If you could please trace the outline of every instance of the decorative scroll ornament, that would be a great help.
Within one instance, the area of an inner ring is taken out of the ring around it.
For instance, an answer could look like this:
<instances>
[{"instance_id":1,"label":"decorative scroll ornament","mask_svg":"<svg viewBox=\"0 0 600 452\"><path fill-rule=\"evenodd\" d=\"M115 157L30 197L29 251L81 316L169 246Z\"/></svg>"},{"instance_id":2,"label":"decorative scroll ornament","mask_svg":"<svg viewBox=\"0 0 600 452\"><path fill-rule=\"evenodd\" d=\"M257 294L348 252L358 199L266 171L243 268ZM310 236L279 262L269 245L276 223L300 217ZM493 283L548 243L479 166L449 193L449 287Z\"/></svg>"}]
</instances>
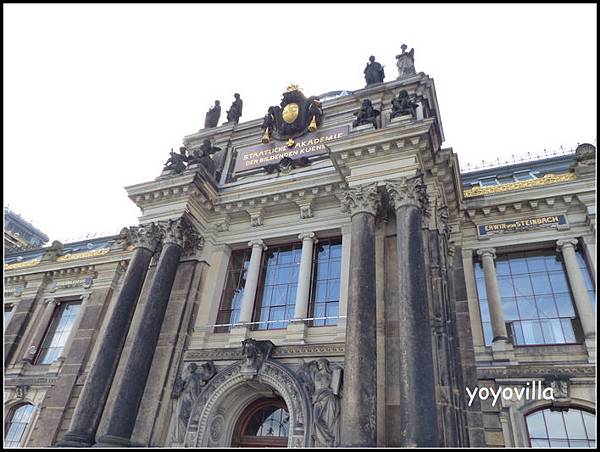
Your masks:
<instances>
[{"instance_id":1,"label":"decorative scroll ornament","mask_svg":"<svg viewBox=\"0 0 600 452\"><path fill-rule=\"evenodd\" d=\"M171 398L178 400L175 409L177 414L177 418L173 434L173 441L177 443L182 443L185 438L185 433L193 407L207 384L217 373L216 367L212 361L208 361L200 366L200 370L198 370L198 365L194 363L190 363L187 368L187 376L184 378L178 376L175 382Z\"/></svg>"},{"instance_id":2,"label":"decorative scroll ornament","mask_svg":"<svg viewBox=\"0 0 600 452\"><path fill-rule=\"evenodd\" d=\"M312 437L314 447L338 447L340 438L340 392L342 369L337 366L331 366L327 359L320 359L304 363L299 369L297 374L312 402L313 410L312 422L313 421Z\"/></svg>"},{"instance_id":3,"label":"decorative scroll ornament","mask_svg":"<svg viewBox=\"0 0 600 452\"><path fill-rule=\"evenodd\" d=\"M377 211L381 204L381 197L377 189L376 184L371 184L349 189L343 193L343 196L341 202L341 208L342 212L349 212L351 216L352 216L358 213L368 213L376 216Z\"/></svg>"},{"instance_id":4,"label":"decorative scroll ornament","mask_svg":"<svg viewBox=\"0 0 600 452\"><path fill-rule=\"evenodd\" d=\"M128 228L129 234L129 242L136 248L140 247L145 248L153 252L155 251L160 239L160 230L156 224L151 223L143 226L133 226Z\"/></svg>"},{"instance_id":5,"label":"decorative scroll ornament","mask_svg":"<svg viewBox=\"0 0 600 452\"><path fill-rule=\"evenodd\" d=\"M425 212L427 211L429 205L428 196L426 191L427 187L422 178L422 172L416 176L409 178L402 178L396 181L391 181L386 183L386 188L390 201L395 209L407 206L415 206Z\"/></svg>"}]
</instances>

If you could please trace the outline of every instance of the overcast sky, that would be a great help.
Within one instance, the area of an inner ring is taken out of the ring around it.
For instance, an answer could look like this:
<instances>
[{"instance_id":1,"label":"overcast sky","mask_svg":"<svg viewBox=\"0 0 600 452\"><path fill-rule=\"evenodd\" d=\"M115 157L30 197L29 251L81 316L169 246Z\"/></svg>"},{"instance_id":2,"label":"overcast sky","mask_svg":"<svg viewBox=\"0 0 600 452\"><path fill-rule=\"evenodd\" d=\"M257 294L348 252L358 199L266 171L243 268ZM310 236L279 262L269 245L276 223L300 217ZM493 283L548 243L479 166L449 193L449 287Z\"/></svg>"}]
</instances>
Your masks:
<instances>
[{"instance_id":1,"label":"overcast sky","mask_svg":"<svg viewBox=\"0 0 600 452\"><path fill-rule=\"evenodd\" d=\"M287 84L298 83L309 96L335 90L364 88L363 70L371 53L385 68L387 82L397 78L396 59L402 42L415 49L415 69L434 77L446 142L458 154L461 165L518 154L574 147L579 142L596 143L597 26L595 5L390 5L386 4L316 5L216 5L4 4L4 204L53 238L66 241L93 233L114 233L123 226L136 224L140 213L123 188L158 177L171 149L180 147L183 137L202 128L206 112L216 98L222 102L222 123L237 91L245 102L241 122L262 117L269 106L278 104Z\"/></svg>"}]
</instances>

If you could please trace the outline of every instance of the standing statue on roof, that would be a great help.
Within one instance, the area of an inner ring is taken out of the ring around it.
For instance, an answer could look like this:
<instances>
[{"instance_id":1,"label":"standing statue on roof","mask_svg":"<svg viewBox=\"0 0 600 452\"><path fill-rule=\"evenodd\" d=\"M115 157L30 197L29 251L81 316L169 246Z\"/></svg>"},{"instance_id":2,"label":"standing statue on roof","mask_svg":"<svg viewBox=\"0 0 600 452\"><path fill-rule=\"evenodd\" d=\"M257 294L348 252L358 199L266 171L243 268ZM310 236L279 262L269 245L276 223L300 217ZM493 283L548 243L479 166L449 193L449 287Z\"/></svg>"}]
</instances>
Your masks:
<instances>
[{"instance_id":1,"label":"standing statue on roof","mask_svg":"<svg viewBox=\"0 0 600 452\"><path fill-rule=\"evenodd\" d=\"M400 55L396 55L397 62L397 66L399 73L398 80L406 78L416 74L414 63L414 48L409 51L411 52L406 52L407 47L405 43L401 45L402 52Z\"/></svg>"},{"instance_id":2,"label":"standing statue on roof","mask_svg":"<svg viewBox=\"0 0 600 452\"><path fill-rule=\"evenodd\" d=\"M234 96L235 99L230 108L227 112L227 121L230 122L238 123L240 118L242 114L243 102L241 98L239 93L235 93Z\"/></svg>"},{"instance_id":3,"label":"standing statue on roof","mask_svg":"<svg viewBox=\"0 0 600 452\"><path fill-rule=\"evenodd\" d=\"M366 66L364 70L365 78L367 86L378 83L382 83L385 76L383 67L380 63L376 62L374 56L369 56L369 62Z\"/></svg>"},{"instance_id":4,"label":"standing statue on roof","mask_svg":"<svg viewBox=\"0 0 600 452\"><path fill-rule=\"evenodd\" d=\"M217 126L220 116L221 112L220 101L215 99L215 105L209 109L209 110L206 114L204 128L213 128Z\"/></svg>"}]
</instances>

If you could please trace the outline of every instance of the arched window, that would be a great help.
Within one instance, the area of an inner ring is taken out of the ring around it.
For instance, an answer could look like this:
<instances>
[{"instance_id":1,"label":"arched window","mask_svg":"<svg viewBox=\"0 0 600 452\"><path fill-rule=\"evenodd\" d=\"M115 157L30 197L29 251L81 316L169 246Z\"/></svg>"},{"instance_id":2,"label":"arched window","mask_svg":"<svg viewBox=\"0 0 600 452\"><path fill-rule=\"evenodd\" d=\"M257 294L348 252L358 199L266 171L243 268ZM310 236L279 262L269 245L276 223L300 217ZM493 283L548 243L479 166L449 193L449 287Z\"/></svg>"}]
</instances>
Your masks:
<instances>
[{"instance_id":1,"label":"arched window","mask_svg":"<svg viewBox=\"0 0 600 452\"><path fill-rule=\"evenodd\" d=\"M5 427L5 433L4 448L12 448L21 447L24 434L30 421L34 406L30 404L23 404L14 408L12 414L9 418Z\"/></svg>"},{"instance_id":2,"label":"arched window","mask_svg":"<svg viewBox=\"0 0 600 452\"><path fill-rule=\"evenodd\" d=\"M595 430L595 415L589 412L572 408L567 411L554 411L548 408L542 410L536 411L526 416L526 420L529 440L531 447L563 447L576 448L574 447L594 448L596 445Z\"/></svg>"},{"instance_id":3,"label":"arched window","mask_svg":"<svg viewBox=\"0 0 600 452\"><path fill-rule=\"evenodd\" d=\"M250 405L241 415L236 425L232 446L235 447L286 447L288 442L289 422L289 416L287 408L284 401L279 398L277 399L262 399Z\"/></svg>"}]
</instances>

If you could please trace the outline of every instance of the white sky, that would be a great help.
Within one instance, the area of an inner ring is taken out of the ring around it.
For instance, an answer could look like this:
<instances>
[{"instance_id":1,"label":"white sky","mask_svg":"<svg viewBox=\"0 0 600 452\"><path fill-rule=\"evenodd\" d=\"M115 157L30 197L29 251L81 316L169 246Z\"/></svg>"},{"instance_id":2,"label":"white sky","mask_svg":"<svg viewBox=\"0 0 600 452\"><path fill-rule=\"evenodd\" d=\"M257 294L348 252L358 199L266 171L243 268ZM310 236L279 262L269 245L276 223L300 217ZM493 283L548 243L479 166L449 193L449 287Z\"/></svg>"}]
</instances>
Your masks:
<instances>
[{"instance_id":1,"label":"white sky","mask_svg":"<svg viewBox=\"0 0 600 452\"><path fill-rule=\"evenodd\" d=\"M216 5L4 4L4 204L53 238L67 241L93 233L115 233L123 226L136 224L139 212L122 187L157 178L172 148L178 149L184 136L201 129L207 109L219 98L224 122L235 91L240 93L245 105L241 122L263 117L269 105L277 105L288 83L298 83L308 96L341 89L356 90L365 86L363 70L371 53L385 68L387 82L397 78L396 59L402 42L415 49L415 69L434 77L447 145L458 153L461 165L523 153L574 147L579 142L596 143L597 26L595 5L391 5L387 4L317 5Z\"/></svg>"}]
</instances>

